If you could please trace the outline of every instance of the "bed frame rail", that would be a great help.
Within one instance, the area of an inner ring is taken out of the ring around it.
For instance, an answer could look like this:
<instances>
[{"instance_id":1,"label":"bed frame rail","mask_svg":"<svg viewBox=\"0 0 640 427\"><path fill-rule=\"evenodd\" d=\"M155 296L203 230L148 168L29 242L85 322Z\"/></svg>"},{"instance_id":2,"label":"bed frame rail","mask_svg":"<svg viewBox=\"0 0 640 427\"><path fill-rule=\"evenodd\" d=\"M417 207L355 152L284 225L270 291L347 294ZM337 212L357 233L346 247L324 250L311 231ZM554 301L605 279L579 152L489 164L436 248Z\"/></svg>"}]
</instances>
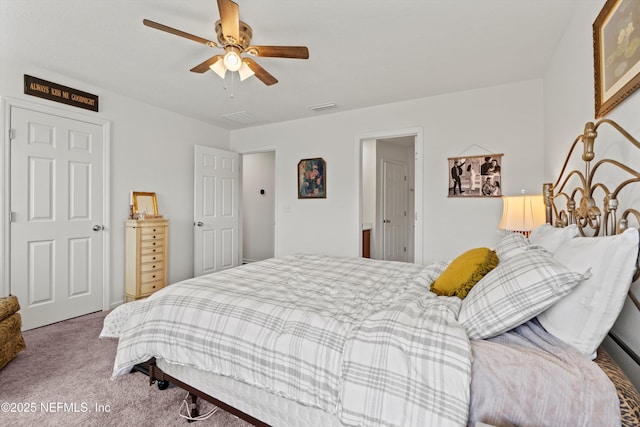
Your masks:
<instances>
[{"instance_id":1,"label":"bed frame rail","mask_svg":"<svg viewBox=\"0 0 640 427\"><path fill-rule=\"evenodd\" d=\"M150 386L157 382L160 388L166 388L169 383L181 388L189 393L192 408L197 405L197 398L200 398L220 408L257 427L269 427L269 425L203 392L163 372L156 364L155 359L151 359L148 363L149 377Z\"/></svg>"}]
</instances>

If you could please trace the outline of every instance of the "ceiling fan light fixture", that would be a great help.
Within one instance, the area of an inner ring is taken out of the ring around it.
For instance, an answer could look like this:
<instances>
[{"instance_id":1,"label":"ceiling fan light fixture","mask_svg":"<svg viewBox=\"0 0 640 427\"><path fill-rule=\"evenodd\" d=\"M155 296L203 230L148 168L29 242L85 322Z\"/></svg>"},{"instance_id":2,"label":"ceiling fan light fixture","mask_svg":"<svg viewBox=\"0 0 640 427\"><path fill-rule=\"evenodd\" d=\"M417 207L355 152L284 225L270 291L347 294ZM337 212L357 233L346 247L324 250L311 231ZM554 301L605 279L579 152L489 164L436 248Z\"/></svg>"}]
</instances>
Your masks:
<instances>
[{"instance_id":1,"label":"ceiling fan light fixture","mask_svg":"<svg viewBox=\"0 0 640 427\"><path fill-rule=\"evenodd\" d=\"M208 67L223 79L225 78L226 72L227 70L223 62L223 61L218 60L213 64L209 66L211 67Z\"/></svg>"},{"instance_id":2,"label":"ceiling fan light fixture","mask_svg":"<svg viewBox=\"0 0 640 427\"><path fill-rule=\"evenodd\" d=\"M242 64L242 60L239 54L235 50L231 49L224 55L223 62L227 70L232 71L237 71L241 68Z\"/></svg>"},{"instance_id":3,"label":"ceiling fan light fixture","mask_svg":"<svg viewBox=\"0 0 640 427\"><path fill-rule=\"evenodd\" d=\"M255 73L246 63L242 62L240 69L238 71L240 78L241 82L248 78L254 75L255 75Z\"/></svg>"}]
</instances>

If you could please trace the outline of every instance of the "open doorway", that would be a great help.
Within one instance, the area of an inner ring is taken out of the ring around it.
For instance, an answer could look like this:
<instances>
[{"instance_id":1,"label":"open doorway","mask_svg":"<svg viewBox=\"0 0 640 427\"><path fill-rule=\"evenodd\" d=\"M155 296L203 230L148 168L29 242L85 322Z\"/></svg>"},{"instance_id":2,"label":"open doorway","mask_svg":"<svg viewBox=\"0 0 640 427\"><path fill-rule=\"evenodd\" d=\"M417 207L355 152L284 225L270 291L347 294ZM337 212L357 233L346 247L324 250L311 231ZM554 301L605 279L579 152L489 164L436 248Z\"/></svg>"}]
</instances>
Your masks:
<instances>
[{"instance_id":1,"label":"open doorway","mask_svg":"<svg viewBox=\"0 0 640 427\"><path fill-rule=\"evenodd\" d=\"M275 150L266 152L248 153L242 154L242 263L246 263L263 260L274 256L275 250Z\"/></svg>"},{"instance_id":2,"label":"open doorway","mask_svg":"<svg viewBox=\"0 0 640 427\"><path fill-rule=\"evenodd\" d=\"M375 259L422 263L422 129L410 129L376 134L360 138L360 191L361 255Z\"/></svg>"}]
</instances>

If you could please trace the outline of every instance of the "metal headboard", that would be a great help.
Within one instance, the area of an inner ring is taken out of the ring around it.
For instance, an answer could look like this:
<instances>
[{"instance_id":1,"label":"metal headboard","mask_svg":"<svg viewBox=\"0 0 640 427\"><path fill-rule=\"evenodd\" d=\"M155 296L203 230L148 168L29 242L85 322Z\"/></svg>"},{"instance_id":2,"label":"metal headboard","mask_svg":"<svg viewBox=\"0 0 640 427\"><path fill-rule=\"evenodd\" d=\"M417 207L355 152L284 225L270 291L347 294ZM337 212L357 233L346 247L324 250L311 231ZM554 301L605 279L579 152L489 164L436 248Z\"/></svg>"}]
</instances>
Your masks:
<instances>
[{"instance_id":1,"label":"metal headboard","mask_svg":"<svg viewBox=\"0 0 640 427\"><path fill-rule=\"evenodd\" d=\"M562 227L575 223L583 236L606 236L620 233L629 227L631 223L640 226L640 211L629 206L619 213L619 197L624 191L640 181L640 172L618 160L604 158L596 161L594 147L599 127L605 125L610 126L628 142L640 150L640 142L614 121L607 119L601 119L595 123L586 122L583 134L577 136L572 145L557 180L554 184L548 183L543 184L543 194L546 211L546 222L555 226ZM583 152L581 158L585 170L566 170L579 141L583 143ZM621 177L615 184L605 183L602 170L607 170L611 176L612 167ZM629 297L640 311L640 301L630 290ZM640 268L636 268L634 282L640 275ZM635 190L640 192L640 186Z\"/></svg>"}]
</instances>

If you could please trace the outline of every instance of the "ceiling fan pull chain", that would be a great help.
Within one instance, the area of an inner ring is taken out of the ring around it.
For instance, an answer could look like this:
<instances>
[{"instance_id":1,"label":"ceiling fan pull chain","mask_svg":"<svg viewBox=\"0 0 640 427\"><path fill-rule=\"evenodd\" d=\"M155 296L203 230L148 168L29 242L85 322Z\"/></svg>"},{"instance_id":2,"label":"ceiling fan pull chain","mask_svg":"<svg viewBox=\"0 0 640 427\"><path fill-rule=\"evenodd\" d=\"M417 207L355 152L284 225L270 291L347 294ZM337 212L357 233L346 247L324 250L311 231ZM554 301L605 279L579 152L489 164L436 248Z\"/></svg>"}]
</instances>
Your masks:
<instances>
[{"instance_id":1,"label":"ceiling fan pull chain","mask_svg":"<svg viewBox=\"0 0 640 427\"><path fill-rule=\"evenodd\" d=\"M227 82L226 78L223 78L223 86L222 86L224 91L227 91L228 89Z\"/></svg>"},{"instance_id":2,"label":"ceiling fan pull chain","mask_svg":"<svg viewBox=\"0 0 640 427\"><path fill-rule=\"evenodd\" d=\"M230 99L234 99L234 78L235 72L232 72L231 75L231 88Z\"/></svg>"}]
</instances>

